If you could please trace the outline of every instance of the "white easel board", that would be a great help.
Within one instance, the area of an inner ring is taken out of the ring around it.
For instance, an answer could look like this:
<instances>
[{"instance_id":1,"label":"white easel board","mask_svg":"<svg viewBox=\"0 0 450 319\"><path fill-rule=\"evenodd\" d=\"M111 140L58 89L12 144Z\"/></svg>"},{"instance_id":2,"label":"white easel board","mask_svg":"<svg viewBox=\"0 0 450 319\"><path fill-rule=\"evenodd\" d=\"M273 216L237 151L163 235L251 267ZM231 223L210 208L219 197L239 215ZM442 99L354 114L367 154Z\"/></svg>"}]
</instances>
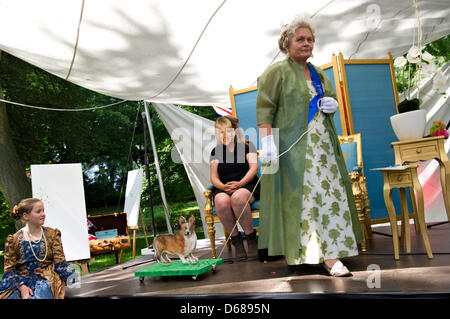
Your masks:
<instances>
[{"instance_id":1,"label":"white easel board","mask_svg":"<svg viewBox=\"0 0 450 319\"><path fill-rule=\"evenodd\" d=\"M62 241L65 257L67 261L90 259L90 254L85 201L82 170L81 164L63 164L31 165L32 187L33 197L41 200L44 204L44 208L46 217L44 226L60 229L62 236Z\"/></svg>"},{"instance_id":2,"label":"white easel board","mask_svg":"<svg viewBox=\"0 0 450 319\"><path fill-rule=\"evenodd\" d=\"M127 219L128 227L134 227L138 226L139 211L140 205L140 200L142 191L143 175L143 169L136 169L138 170L128 171L127 182L125 200L124 211L127 215Z\"/></svg>"}]
</instances>

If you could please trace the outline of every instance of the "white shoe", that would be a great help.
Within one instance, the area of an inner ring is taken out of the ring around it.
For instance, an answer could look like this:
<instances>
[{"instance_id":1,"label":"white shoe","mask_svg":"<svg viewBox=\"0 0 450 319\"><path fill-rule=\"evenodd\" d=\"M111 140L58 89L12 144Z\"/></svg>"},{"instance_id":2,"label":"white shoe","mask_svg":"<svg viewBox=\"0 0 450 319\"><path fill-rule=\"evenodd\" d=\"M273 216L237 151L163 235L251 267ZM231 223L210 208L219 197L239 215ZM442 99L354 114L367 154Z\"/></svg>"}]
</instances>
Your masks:
<instances>
[{"instance_id":1,"label":"white shoe","mask_svg":"<svg viewBox=\"0 0 450 319\"><path fill-rule=\"evenodd\" d=\"M348 269L341 261L337 261L332 267L333 268L329 268L325 263L323 264L325 269L328 271L329 275L336 277L340 277L349 276L351 275L351 273Z\"/></svg>"}]
</instances>

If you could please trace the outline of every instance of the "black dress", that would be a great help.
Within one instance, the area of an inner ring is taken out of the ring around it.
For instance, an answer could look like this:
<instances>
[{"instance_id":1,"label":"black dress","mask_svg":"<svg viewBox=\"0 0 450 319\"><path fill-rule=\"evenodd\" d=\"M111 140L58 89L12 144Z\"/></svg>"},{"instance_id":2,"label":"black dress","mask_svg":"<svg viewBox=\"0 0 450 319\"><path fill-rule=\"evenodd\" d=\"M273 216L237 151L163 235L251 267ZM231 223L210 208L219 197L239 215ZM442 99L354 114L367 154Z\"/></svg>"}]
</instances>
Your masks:
<instances>
[{"instance_id":1,"label":"black dress","mask_svg":"<svg viewBox=\"0 0 450 319\"><path fill-rule=\"evenodd\" d=\"M236 143L235 147L233 151L229 151L228 147L222 144L215 147L211 152L211 157L210 161L215 160L219 160L218 169L218 177L223 184L233 181L239 181L246 175L250 168L246 156L249 153L257 153L255 146L252 142L248 142L248 144L244 143ZM252 192L258 180L257 175L253 180L241 187L247 189ZM255 200L259 200L260 194L260 186L259 183L253 194ZM225 193L225 191L213 187L213 198L219 193Z\"/></svg>"}]
</instances>

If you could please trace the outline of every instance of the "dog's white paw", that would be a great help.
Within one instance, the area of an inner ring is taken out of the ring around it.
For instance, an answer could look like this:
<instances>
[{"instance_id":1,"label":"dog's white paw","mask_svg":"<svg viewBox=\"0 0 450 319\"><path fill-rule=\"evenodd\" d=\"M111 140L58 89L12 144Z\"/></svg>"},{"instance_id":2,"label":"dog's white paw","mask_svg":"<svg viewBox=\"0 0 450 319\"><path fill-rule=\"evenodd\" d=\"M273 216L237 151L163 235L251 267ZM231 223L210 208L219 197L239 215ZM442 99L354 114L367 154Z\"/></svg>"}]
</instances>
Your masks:
<instances>
[{"instance_id":1,"label":"dog's white paw","mask_svg":"<svg viewBox=\"0 0 450 319\"><path fill-rule=\"evenodd\" d=\"M187 256L187 260L188 259L190 264L194 264L198 263L198 258L197 258L193 255L191 254Z\"/></svg>"}]
</instances>

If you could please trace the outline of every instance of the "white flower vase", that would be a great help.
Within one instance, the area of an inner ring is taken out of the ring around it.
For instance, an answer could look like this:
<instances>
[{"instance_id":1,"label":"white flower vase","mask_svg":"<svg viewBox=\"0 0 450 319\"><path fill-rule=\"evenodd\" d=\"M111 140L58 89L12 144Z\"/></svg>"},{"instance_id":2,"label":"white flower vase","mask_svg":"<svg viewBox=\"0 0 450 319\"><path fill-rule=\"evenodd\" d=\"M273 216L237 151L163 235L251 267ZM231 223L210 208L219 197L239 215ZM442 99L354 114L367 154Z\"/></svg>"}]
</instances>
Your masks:
<instances>
[{"instance_id":1,"label":"white flower vase","mask_svg":"<svg viewBox=\"0 0 450 319\"><path fill-rule=\"evenodd\" d=\"M399 140L406 140L423 138L425 134L426 118L426 112L423 110L415 110L417 111L404 112L390 117L391 124L394 131L396 135Z\"/></svg>"}]
</instances>

